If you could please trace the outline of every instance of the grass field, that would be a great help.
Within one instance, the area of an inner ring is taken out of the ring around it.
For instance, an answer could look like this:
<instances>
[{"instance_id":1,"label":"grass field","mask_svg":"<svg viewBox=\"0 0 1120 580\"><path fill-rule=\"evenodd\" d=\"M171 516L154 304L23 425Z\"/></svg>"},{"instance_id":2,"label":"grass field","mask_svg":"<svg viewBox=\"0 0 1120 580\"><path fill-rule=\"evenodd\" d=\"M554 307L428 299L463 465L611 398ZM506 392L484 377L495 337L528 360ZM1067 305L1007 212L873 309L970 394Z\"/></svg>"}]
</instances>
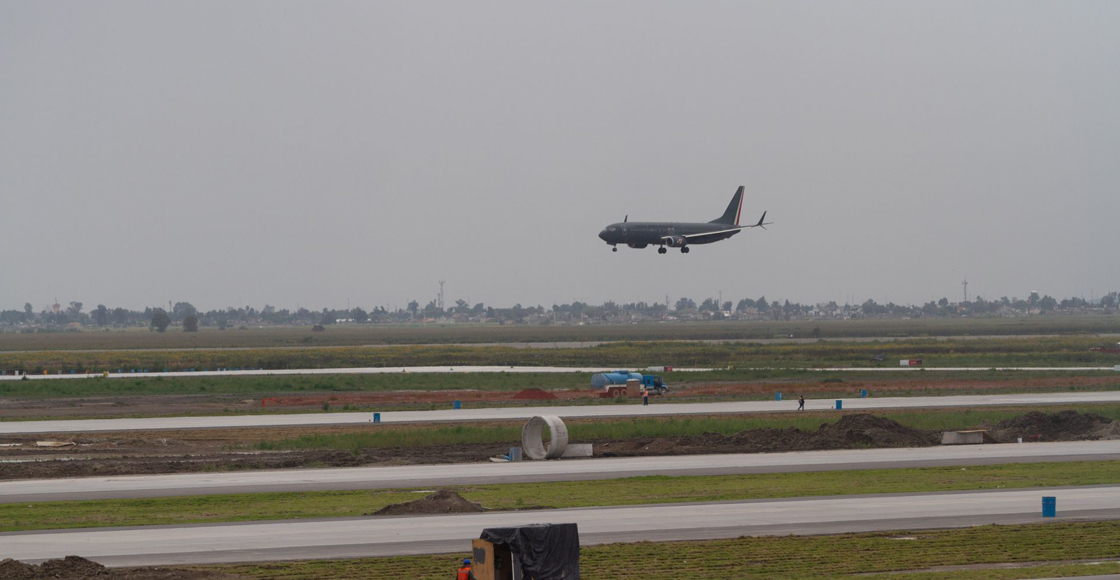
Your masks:
<instances>
[{"instance_id":1,"label":"grass field","mask_svg":"<svg viewBox=\"0 0 1120 580\"><path fill-rule=\"evenodd\" d=\"M600 420L565 420L571 441L699 436L708 433L730 435L751 429L792 427L806 431L817 430L821 424L838 421L843 414L831 413L807 413L799 415L773 415L678 417ZM349 430L337 433L320 434L291 439L259 441L254 448L265 450L300 449L335 449L355 452L366 448L439 446L460 443L491 443L514 442L520 440L521 422L512 422L505 425L479 425L463 424L452 426L425 425L387 426L371 430ZM972 409L937 409L875 412L876 416L888 418L915 429L942 431L967 429L996 423L1031 411L1052 412L1071 410L1096 413L1120 421L1120 405L1076 405L1071 406L1043 406Z\"/></svg>"},{"instance_id":2,"label":"grass field","mask_svg":"<svg viewBox=\"0 0 1120 580\"><path fill-rule=\"evenodd\" d=\"M488 509L562 508L651 504L910 492L935 492L1106 484L1120 482L1120 461L993 465L963 468L953 467L689 477L657 476L606 480L447 487ZM431 492L402 489L391 490L240 494L139 499L0 504L0 532L45 529L227 522L360 516L369 514L385 506L417 499Z\"/></svg>"},{"instance_id":3,"label":"grass field","mask_svg":"<svg viewBox=\"0 0 1120 580\"><path fill-rule=\"evenodd\" d=\"M718 368L736 367L759 368L799 368L829 366L852 366L859 367L896 366L900 358L921 358L926 366L940 367L1055 366L1109 366L1120 363L1120 355L1089 351L1106 343L1101 338L1088 336L1045 337L969 339L910 339L866 342L834 341L755 343L655 342L613 342L586 348L521 348L504 346L419 345L376 348L362 347L93 351L24 351L0 353L0 370L20 370L31 374L112 371L136 369L167 370L238 368L290 369L309 368L426 366L566 366L620 368L659 366ZM870 363L871 355L884 354L884 363Z\"/></svg>"},{"instance_id":4,"label":"grass field","mask_svg":"<svg viewBox=\"0 0 1120 580\"><path fill-rule=\"evenodd\" d=\"M667 578L692 580L763 579L799 580L854 578L869 580L998 580L1120 573L1120 522L986 526L955 530L850 534L820 536L739 538L728 540L658 543L643 542L588 546L581 548L581 577L587 580L631 580L641 578ZM419 580L443 580L450 577L469 546L460 554L343 560L328 560L213 566L207 568L267 579L290 580L404 578ZM1011 564L1034 566L1009 568L996 565Z\"/></svg>"},{"instance_id":5,"label":"grass field","mask_svg":"<svg viewBox=\"0 0 1120 580\"><path fill-rule=\"evenodd\" d=\"M862 337L923 337L927 336L1120 333L1120 316L1037 316L1028 318L1002 318L881 320L877 319L803 321L717 321L568 326L548 325L395 325L331 326L324 332L312 332L309 327L275 327L219 330L205 327L196 333L186 333L174 328L165 333L150 332L145 328L26 333L0 332L0 351L47 350L282 347L476 343L687 340L768 339L779 337L811 337L817 328L821 338Z\"/></svg>"}]
</instances>

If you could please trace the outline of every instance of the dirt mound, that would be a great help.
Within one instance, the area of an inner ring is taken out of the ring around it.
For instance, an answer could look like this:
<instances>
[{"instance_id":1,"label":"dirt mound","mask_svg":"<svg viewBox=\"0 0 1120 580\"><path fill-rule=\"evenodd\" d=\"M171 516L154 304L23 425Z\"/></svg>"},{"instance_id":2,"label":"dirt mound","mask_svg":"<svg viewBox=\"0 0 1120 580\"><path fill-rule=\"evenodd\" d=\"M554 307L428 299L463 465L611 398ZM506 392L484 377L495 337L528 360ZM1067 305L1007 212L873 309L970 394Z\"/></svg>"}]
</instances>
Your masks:
<instances>
[{"instance_id":1,"label":"dirt mound","mask_svg":"<svg viewBox=\"0 0 1120 580\"><path fill-rule=\"evenodd\" d=\"M0 580L90 579L105 580L174 580L231 579L237 577L219 573L206 571L183 570L168 568L117 568L111 569L97 563L78 556L68 556L62 559L49 560L39 565L32 565L10 559L0 560Z\"/></svg>"},{"instance_id":2,"label":"dirt mound","mask_svg":"<svg viewBox=\"0 0 1120 580\"><path fill-rule=\"evenodd\" d=\"M39 565L41 577L54 578L87 578L111 575L105 566L78 556L66 556L65 558L49 560Z\"/></svg>"},{"instance_id":3,"label":"dirt mound","mask_svg":"<svg viewBox=\"0 0 1120 580\"><path fill-rule=\"evenodd\" d=\"M1116 438L1120 433L1112 419L1099 415L1068 410L1055 413L1032 412L1002 421L991 430L991 434L997 441L1010 442L1022 438L1026 441L1070 441L1108 439Z\"/></svg>"},{"instance_id":4,"label":"dirt mound","mask_svg":"<svg viewBox=\"0 0 1120 580\"><path fill-rule=\"evenodd\" d=\"M389 505L373 513L372 515L409 515L432 514L468 513L474 513L486 511L481 505L469 501L452 491L448 490L440 490L436 493L415 501Z\"/></svg>"},{"instance_id":5,"label":"dirt mound","mask_svg":"<svg viewBox=\"0 0 1120 580\"><path fill-rule=\"evenodd\" d=\"M511 397L513 399L544 400L551 400L559 398L556 395L538 388L529 388L523 390Z\"/></svg>"},{"instance_id":6,"label":"dirt mound","mask_svg":"<svg viewBox=\"0 0 1120 580\"><path fill-rule=\"evenodd\" d=\"M921 447L935 444L937 440L936 434L909 428L889 419L868 414L858 414L854 415L846 415L834 424L824 424L817 430L816 437L828 440L842 441L849 444L864 445L874 447Z\"/></svg>"}]
</instances>

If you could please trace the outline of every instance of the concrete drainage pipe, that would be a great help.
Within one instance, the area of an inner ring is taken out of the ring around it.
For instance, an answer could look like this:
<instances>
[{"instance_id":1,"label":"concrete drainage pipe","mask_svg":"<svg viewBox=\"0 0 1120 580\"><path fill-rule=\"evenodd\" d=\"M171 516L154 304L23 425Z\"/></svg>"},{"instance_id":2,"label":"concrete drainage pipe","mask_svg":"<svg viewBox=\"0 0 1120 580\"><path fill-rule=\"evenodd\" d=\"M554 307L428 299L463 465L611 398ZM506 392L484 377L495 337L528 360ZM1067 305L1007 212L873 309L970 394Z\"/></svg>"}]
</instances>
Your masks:
<instances>
[{"instance_id":1,"label":"concrete drainage pipe","mask_svg":"<svg viewBox=\"0 0 1120 580\"><path fill-rule=\"evenodd\" d=\"M535 416L523 427L521 440L524 455L535 460L560 458L567 448L568 436L567 428L560 418L555 416ZM546 448L543 440L542 431L546 425L551 433L550 442Z\"/></svg>"}]
</instances>

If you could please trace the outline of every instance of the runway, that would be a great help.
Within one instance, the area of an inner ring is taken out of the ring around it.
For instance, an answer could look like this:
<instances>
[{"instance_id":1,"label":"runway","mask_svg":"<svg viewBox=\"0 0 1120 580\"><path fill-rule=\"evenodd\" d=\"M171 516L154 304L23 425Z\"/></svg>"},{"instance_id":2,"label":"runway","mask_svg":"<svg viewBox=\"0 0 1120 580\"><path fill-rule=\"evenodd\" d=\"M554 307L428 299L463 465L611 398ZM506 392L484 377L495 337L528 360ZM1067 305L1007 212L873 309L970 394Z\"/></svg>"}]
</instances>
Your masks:
<instances>
[{"instance_id":1,"label":"runway","mask_svg":"<svg viewBox=\"0 0 1120 580\"><path fill-rule=\"evenodd\" d=\"M75 554L114 566L162 565L461 552L468 552L470 543L484 528L539 523L578 523L582 546L597 543L725 538L752 535L810 534L959 527L996 523L1005 524L1120 519L1120 486L1085 487L933 494L905 494L733 502L675 504L431 516L375 517L213 525L157 526L0 534L3 556L33 562ZM1042 496L1057 497L1058 518L1040 517Z\"/></svg>"},{"instance_id":2,"label":"runway","mask_svg":"<svg viewBox=\"0 0 1120 580\"><path fill-rule=\"evenodd\" d=\"M749 401L706 403L667 403L655 402L648 406L637 404L609 404L578 406L555 406L451 409L430 411L405 411L380 413L381 423L411 423L525 420L538 415L553 415L565 418L590 418L795 412L797 402L788 401ZM372 423L373 413L300 413L221 416L101 419L0 422L0 434L18 434L145 430L366 424ZM1059 404L1120 403L1120 391L920 397L851 398L842 400L842 410L859 410ZM806 410L833 410L836 401L832 399L806 399Z\"/></svg>"},{"instance_id":3,"label":"runway","mask_svg":"<svg viewBox=\"0 0 1120 580\"><path fill-rule=\"evenodd\" d=\"M297 375L372 374L429 373L441 374L456 373L574 373L589 374L616 370L616 367L567 367L533 366L415 366L411 367L354 367L315 369L259 369L231 368L215 370L152 372L126 372L102 374L76 374L62 373L34 375L0 375L0 380L21 380L25 376L31 380L73 380L107 378L112 379L127 378L189 377L242 376ZM712 368L683 368L674 367L672 373L720 370ZM641 372L642 368L634 371Z\"/></svg>"},{"instance_id":4,"label":"runway","mask_svg":"<svg viewBox=\"0 0 1120 580\"><path fill-rule=\"evenodd\" d=\"M923 448L841 450L782 453L670 456L524 462L280 470L8 481L0 481L0 503L34 503L50 501L245 493L404 488L437 488L442 486L607 479L653 475L684 476L948 466L983 465L1009 463L1120 460L1120 441L1096 441L927 447Z\"/></svg>"},{"instance_id":5,"label":"runway","mask_svg":"<svg viewBox=\"0 0 1120 580\"><path fill-rule=\"evenodd\" d=\"M573 373L588 374L611 371L617 368L610 366L588 367L514 366L419 366L415 367L357 367L310 369L257 369L233 368L192 371L175 371L119 372L82 374L76 373L37 374L17 375L10 374L0 375L0 381L11 380L73 380L173 377L261 376L365 374L438 373ZM980 372L997 371L1020 372L1072 372L1113 371L1119 366L1039 367L939 367L933 366L905 367L888 365L879 367L738 367L742 371L767 371L796 370L810 372L916 372L920 371L939 372ZM726 370L721 368L686 368L674 367L672 373ZM634 368L634 372L643 372L642 368Z\"/></svg>"}]
</instances>

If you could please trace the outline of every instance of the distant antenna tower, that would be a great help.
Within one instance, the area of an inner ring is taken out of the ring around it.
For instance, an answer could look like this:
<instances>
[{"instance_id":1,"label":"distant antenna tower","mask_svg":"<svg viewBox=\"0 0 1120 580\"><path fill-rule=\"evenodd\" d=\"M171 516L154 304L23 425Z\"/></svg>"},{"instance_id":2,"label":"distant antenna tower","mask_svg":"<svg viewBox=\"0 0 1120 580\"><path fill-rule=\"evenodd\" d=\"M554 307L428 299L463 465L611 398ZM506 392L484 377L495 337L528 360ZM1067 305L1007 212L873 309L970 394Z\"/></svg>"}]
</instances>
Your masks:
<instances>
[{"instance_id":1,"label":"distant antenna tower","mask_svg":"<svg viewBox=\"0 0 1120 580\"><path fill-rule=\"evenodd\" d=\"M968 302L969 300L968 296L968 292L967 288L968 284L967 278L962 281L963 290L964 302Z\"/></svg>"},{"instance_id":2,"label":"distant antenna tower","mask_svg":"<svg viewBox=\"0 0 1120 580\"><path fill-rule=\"evenodd\" d=\"M438 308L441 312L444 308L444 287L445 283L444 279L439 281L440 290L438 296Z\"/></svg>"}]
</instances>

